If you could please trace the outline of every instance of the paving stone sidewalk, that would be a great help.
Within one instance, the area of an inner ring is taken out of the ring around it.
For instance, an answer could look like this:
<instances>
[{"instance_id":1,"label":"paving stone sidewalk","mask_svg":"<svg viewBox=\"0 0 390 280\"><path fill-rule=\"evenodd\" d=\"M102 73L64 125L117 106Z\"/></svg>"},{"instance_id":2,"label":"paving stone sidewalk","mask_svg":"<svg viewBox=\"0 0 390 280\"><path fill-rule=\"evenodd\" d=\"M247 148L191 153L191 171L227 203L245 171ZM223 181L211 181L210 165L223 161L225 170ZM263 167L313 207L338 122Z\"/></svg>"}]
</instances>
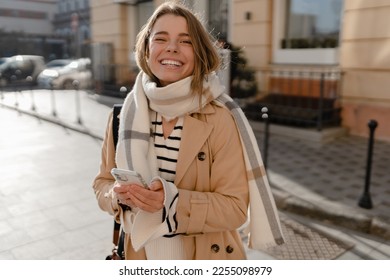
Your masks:
<instances>
[{"instance_id":1,"label":"paving stone sidewalk","mask_svg":"<svg viewBox=\"0 0 390 280\"><path fill-rule=\"evenodd\" d=\"M366 175L368 139L362 137L347 135L339 136L324 142L317 140L310 140L310 134L320 134L314 130L309 130L286 128L275 125L270 125L270 134L268 142L268 172L271 184L276 190L276 197L279 208L326 221L360 231L380 236L390 240L390 143L383 141L375 141L372 159L371 176L369 191L373 206L372 210L360 207L358 203L364 191ZM264 124L252 122L260 147L263 147L264 135Z\"/></svg>"}]
</instances>

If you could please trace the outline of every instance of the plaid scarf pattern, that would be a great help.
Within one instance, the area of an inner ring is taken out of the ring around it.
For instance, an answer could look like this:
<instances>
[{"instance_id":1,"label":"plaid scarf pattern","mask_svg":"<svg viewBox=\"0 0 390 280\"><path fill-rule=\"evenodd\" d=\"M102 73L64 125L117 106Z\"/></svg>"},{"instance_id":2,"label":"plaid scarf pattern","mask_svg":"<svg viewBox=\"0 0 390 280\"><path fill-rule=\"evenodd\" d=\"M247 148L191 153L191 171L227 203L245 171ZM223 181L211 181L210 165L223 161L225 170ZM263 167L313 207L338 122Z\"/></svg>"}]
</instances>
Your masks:
<instances>
[{"instance_id":1,"label":"plaid scarf pattern","mask_svg":"<svg viewBox=\"0 0 390 280\"><path fill-rule=\"evenodd\" d=\"M215 73L210 74L205 82L205 86L210 94L203 97L200 102L190 94L190 87L191 77L185 79L162 88L159 88L149 80L146 74L141 71L138 76L132 92L126 98L121 113L121 117L116 157L117 167L138 171L147 182L157 175L157 163L150 131L150 108L170 118L199 111L199 104L205 105L209 102L214 102L227 108L233 116L239 132L244 153L249 187L250 204L249 211L249 221L247 229L249 240L248 246L253 249L260 249L285 243L276 207L254 133L242 110L228 95L224 94L224 89ZM129 218L123 217L123 222L128 223ZM171 100L180 100L179 106ZM159 234L167 234L162 230Z\"/></svg>"}]
</instances>

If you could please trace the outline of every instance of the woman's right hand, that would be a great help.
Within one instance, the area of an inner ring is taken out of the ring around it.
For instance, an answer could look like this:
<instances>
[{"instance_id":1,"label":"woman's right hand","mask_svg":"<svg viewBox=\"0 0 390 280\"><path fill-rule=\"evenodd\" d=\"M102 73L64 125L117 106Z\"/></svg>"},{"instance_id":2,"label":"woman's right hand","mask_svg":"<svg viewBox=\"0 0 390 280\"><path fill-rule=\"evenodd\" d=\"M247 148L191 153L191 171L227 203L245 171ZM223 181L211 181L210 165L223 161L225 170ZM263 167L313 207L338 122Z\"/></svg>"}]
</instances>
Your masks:
<instances>
[{"instance_id":1,"label":"woman's right hand","mask_svg":"<svg viewBox=\"0 0 390 280\"><path fill-rule=\"evenodd\" d=\"M131 197L130 193L131 185L121 185L117 182L116 181L113 187L113 190L115 193L119 203L125 205L126 205L132 208L136 207L136 206L133 202L130 197Z\"/></svg>"},{"instance_id":2,"label":"woman's right hand","mask_svg":"<svg viewBox=\"0 0 390 280\"><path fill-rule=\"evenodd\" d=\"M113 190L116 194L119 203L129 206L132 208L136 207L140 209L148 212L153 213L158 211L164 207L164 191L163 186L160 180L154 180L150 185L148 189L138 185L133 184L127 185L121 185L116 182L114 185Z\"/></svg>"}]
</instances>

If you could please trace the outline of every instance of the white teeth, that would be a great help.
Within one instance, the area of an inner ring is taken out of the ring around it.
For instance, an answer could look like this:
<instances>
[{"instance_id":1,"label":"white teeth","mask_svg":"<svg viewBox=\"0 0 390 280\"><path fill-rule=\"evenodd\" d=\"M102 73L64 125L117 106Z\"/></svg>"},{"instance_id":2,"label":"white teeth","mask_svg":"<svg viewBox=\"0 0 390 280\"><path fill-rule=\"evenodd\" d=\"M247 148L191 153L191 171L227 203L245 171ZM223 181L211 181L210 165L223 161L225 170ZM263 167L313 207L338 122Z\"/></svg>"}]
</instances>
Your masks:
<instances>
[{"instance_id":1,"label":"white teeth","mask_svg":"<svg viewBox=\"0 0 390 280\"><path fill-rule=\"evenodd\" d=\"M160 62L164 65L172 65L181 66L182 64L180 62L172 60L164 60Z\"/></svg>"}]
</instances>

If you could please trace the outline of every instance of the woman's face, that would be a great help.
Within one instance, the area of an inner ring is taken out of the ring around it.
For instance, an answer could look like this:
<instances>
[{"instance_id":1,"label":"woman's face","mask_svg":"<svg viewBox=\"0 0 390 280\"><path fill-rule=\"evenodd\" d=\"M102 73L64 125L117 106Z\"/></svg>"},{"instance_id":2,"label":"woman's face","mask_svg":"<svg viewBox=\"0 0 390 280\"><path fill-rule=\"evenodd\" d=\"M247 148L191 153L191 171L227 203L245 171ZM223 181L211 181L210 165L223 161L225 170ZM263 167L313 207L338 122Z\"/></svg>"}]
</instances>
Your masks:
<instances>
[{"instance_id":1,"label":"woman's face","mask_svg":"<svg viewBox=\"0 0 390 280\"><path fill-rule=\"evenodd\" d=\"M153 27L149 39L149 56L147 60L149 67L153 73L159 80L162 86L170 84L192 75L194 70L194 52L190 37L188 33L187 23L184 17L167 14L158 18Z\"/></svg>"}]
</instances>

